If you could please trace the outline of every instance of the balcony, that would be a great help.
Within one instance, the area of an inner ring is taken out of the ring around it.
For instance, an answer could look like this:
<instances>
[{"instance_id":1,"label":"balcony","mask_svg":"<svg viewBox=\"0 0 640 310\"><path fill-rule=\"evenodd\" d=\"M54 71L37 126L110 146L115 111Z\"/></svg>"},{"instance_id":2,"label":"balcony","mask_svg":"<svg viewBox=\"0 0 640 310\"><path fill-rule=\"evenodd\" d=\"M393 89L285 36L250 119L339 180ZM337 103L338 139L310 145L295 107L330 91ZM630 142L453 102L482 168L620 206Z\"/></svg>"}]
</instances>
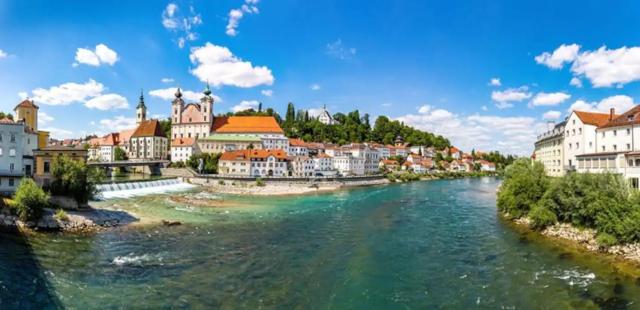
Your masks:
<instances>
[{"instance_id":1,"label":"balcony","mask_svg":"<svg viewBox=\"0 0 640 310\"><path fill-rule=\"evenodd\" d=\"M564 169L566 172L575 171L576 171L576 166L574 165L564 165Z\"/></svg>"}]
</instances>

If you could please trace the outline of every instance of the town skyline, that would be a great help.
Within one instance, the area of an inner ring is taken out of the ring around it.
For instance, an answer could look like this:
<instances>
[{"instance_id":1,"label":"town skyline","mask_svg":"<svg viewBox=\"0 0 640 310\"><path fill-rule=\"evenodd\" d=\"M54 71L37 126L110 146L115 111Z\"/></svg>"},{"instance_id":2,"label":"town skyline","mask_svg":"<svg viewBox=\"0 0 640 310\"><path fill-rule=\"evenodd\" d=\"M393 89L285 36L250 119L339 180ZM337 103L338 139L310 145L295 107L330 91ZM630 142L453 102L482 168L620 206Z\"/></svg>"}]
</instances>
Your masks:
<instances>
[{"instance_id":1,"label":"town skyline","mask_svg":"<svg viewBox=\"0 0 640 310\"><path fill-rule=\"evenodd\" d=\"M33 98L40 107L41 128L51 131L52 138L79 137L95 133L99 135L135 126L134 109L142 87L151 118L168 118L174 89L180 85L188 102L199 100L207 80L212 84L215 114L256 107L258 102L275 109L282 115L289 101L304 109L318 109L325 105L332 113L359 110L375 118L384 115L420 129L445 136L462 149L498 150L504 153L530 155L536 136L546 128L545 121L560 121L571 108L606 111L612 106L621 111L633 106L638 95L637 81L640 75L636 70L619 70L622 65L633 68L639 62L638 35L626 26L635 16L635 9L619 10L619 18L604 25L588 23L596 10L565 4L555 5L556 12L568 13L578 27L570 27L562 14L541 11L535 19L546 21L539 28L530 17L515 14L534 5L499 2L485 8L463 3L454 10L434 4L396 3L366 7L354 3L325 6L318 4L245 0L210 4L203 2L139 2L120 5L63 3L54 11L45 6L8 1L0 4L0 68L0 91L5 95L0 110L8 112L25 97ZM472 29L466 25L482 21L483 27ZM39 20L38 24L23 24L25 20ZM366 15L351 19L355 11Z\"/></svg>"}]
</instances>

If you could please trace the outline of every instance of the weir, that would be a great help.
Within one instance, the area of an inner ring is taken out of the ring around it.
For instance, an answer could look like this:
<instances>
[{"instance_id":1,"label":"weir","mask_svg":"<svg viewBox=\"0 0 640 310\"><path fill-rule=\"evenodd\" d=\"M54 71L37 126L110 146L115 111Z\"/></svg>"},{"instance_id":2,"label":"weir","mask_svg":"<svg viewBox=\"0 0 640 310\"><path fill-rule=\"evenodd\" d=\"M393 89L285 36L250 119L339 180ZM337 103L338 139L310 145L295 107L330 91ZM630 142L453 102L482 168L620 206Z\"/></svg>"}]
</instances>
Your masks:
<instances>
[{"instance_id":1,"label":"weir","mask_svg":"<svg viewBox=\"0 0 640 310\"><path fill-rule=\"evenodd\" d=\"M101 200L115 198L126 198L130 197L171 192L183 191L191 189L196 185L188 184L176 178L174 179L167 179L148 181L137 181L100 184L96 185L98 192L97 198Z\"/></svg>"}]
</instances>

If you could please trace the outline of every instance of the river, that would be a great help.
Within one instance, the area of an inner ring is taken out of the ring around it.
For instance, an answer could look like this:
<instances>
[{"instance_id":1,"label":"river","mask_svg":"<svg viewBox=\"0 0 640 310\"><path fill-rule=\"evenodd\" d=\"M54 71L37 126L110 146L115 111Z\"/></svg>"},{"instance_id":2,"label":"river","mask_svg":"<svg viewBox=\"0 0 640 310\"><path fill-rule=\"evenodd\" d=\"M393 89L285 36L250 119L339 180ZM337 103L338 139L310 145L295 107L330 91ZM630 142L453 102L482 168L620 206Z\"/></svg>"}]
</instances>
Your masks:
<instances>
[{"instance_id":1,"label":"river","mask_svg":"<svg viewBox=\"0 0 640 310\"><path fill-rule=\"evenodd\" d=\"M495 193L499 180L491 178L431 181L353 189L333 193L292 197L248 197L214 196L200 192L181 194L188 198L216 199L224 202L224 207L198 207L180 204L163 194L104 202L147 215L184 221L181 226L137 225L95 234L38 234L18 236L6 233L0 234L0 308L149 308L334 308L388 309L403 308L555 308L640 307L640 281L621 273L608 260L598 256L569 249L531 233L520 232L496 215Z\"/></svg>"}]
</instances>

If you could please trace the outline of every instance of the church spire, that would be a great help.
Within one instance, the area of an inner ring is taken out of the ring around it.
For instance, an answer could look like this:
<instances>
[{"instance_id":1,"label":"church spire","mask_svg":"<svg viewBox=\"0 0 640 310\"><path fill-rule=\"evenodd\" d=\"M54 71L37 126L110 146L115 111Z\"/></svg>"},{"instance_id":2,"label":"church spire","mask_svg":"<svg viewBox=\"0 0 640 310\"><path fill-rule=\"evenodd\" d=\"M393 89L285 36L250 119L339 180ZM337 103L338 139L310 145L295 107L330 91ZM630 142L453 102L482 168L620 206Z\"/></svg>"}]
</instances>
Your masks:
<instances>
[{"instance_id":1,"label":"church spire","mask_svg":"<svg viewBox=\"0 0 640 310\"><path fill-rule=\"evenodd\" d=\"M141 88L141 93L139 98L139 102L137 106L138 109L143 108L147 109L146 108L144 101L143 91Z\"/></svg>"},{"instance_id":2,"label":"church spire","mask_svg":"<svg viewBox=\"0 0 640 310\"><path fill-rule=\"evenodd\" d=\"M211 91L210 89L208 79L206 85L204 92L203 90L203 92L205 96L210 96L212 92Z\"/></svg>"},{"instance_id":3,"label":"church spire","mask_svg":"<svg viewBox=\"0 0 640 310\"><path fill-rule=\"evenodd\" d=\"M176 92L175 95L176 98L180 98L182 97L182 93L181 92L180 87L178 87Z\"/></svg>"}]
</instances>

